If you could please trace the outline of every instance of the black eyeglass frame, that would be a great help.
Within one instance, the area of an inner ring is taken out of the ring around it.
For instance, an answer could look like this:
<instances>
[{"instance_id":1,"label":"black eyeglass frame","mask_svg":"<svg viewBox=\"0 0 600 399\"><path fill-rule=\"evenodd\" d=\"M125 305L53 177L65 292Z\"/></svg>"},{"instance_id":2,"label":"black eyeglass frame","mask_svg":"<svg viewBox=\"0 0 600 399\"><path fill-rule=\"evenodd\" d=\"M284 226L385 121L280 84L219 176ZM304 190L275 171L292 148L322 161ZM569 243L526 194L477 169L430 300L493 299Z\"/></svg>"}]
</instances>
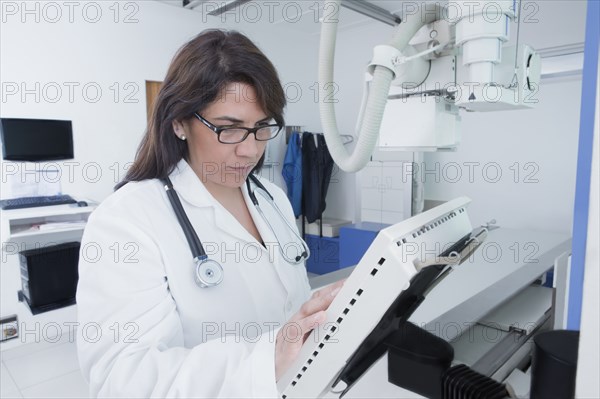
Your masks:
<instances>
[{"instance_id":1,"label":"black eyeglass frame","mask_svg":"<svg viewBox=\"0 0 600 399\"><path fill-rule=\"evenodd\" d=\"M219 142L225 144L237 144L243 142L252 132L255 136L255 140L260 141L268 141L273 139L278 136L283 128L284 127L278 124L274 124L264 125L252 128L242 127L220 127L216 126L204 118L196 112L194 112L194 116L217 135ZM225 130L232 130L231 129L244 130L247 132L242 139L238 141L234 142L227 142L221 141L221 133ZM276 133L267 139L260 139L256 134L258 130L266 128L272 128L277 127L278 129Z\"/></svg>"}]
</instances>

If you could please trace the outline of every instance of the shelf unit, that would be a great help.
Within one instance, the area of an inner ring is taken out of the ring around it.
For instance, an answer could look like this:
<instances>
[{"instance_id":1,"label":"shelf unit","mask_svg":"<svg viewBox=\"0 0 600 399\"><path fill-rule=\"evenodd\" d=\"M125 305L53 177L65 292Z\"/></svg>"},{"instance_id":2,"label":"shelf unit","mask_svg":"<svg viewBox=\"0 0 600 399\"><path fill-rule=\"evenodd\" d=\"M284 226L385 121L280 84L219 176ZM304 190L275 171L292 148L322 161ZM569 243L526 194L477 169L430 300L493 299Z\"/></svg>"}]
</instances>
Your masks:
<instances>
[{"instance_id":1,"label":"shelf unit","mask_svg":"<svg viewBox=\"0 0 600 399\"><path fill-rule=\"evenodd\" d=\"M80 207L72 205L56 205L58 206L39 207L2 211L2 242L25 239L52 234L83 230L89 216L95 208L95 206ZM38 230L34 226L41 226ZM50 228L54 225L57 228Z\"/></svg>"},{"instance_id":2,"label":"shelf unit","mask_svg":"<svg viewBox=\"0 0 600 399\"><path fill-rule=\"evenodd\" d=\"M1 342L0 349L3 351L25 343L42 340L47 340L51 343L54 338L47 335L56 330L53 326L59 326L64 329L72 328L73 323L77 321L76 305L33 315L25 303L19 301L19 292L21 288L21 279L19 259L19 252L26 250L73 241L80 241L89 217L98 205L91 201L86 201L89 205L85 207L80 207L75 204L71 204L29 208L0 211L0 237L2 245L0 255L2 259L0 270L1 295L0 306L0 317L18 315L19 338ZM66 329L58 334L67 334ZM34 226L43 226L38 228Z\"/></svg>"}]
</instances>

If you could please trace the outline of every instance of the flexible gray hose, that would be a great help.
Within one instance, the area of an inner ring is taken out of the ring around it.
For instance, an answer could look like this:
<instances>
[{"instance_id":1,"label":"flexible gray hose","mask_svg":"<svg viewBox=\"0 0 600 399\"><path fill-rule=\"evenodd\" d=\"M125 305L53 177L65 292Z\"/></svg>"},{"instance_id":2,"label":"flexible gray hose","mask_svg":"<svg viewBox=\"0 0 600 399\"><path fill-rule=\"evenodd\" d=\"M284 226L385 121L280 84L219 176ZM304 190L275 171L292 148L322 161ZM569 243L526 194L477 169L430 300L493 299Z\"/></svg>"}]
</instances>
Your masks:
<instances>
[{"instance_id":1,"label":"flexible gray hose","mask_svg":"<svg viewBox=\"0 0 600 399\"><path fill-rule=\"evenodd\" d=\"M389 69L378 65L375 69L364 116L356 147L353 153L349 154L343 144L337 125L334 104L331 100L334 99L333 70L338 18L341 0L325 0L324 9L329 11L333 8L335 12L322 21L319 54L319 106L323 131L326 142L333 159L340 168L347 172L355 172L363 168L370 159L378 137L382 119L391 83L394 78L394 73ZM388 44L402 51L414 35L421 27L438 19L441 15L441 6L435 4L436 12L421 13L420 9L414 16L401 23Z\"/></svg>"}]
</instances>

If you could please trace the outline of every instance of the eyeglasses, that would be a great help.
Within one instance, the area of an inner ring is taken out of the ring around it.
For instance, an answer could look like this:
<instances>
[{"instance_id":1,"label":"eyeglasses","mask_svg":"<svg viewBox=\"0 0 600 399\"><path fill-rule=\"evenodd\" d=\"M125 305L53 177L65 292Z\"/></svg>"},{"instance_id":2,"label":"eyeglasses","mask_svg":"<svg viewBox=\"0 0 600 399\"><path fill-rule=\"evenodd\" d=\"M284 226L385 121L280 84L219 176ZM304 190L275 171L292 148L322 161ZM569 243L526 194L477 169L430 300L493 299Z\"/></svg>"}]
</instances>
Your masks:
<instances>
[{"instance_id":1,"label":"eyeglasses","mask_svg":"<svg viewBox=\"0 0 600 399\"><path fill-rule=\"evenodd\" d=\"M257 141L267 141L276 137L282 129L281 125L273 124L263 125L252 128L240 127L221 127L215 126L197 113L193 114L207 127L217 134L219 142L227 144L234 144L242 142L252 133L254 134Z\"/></svg>"}]
</instances>

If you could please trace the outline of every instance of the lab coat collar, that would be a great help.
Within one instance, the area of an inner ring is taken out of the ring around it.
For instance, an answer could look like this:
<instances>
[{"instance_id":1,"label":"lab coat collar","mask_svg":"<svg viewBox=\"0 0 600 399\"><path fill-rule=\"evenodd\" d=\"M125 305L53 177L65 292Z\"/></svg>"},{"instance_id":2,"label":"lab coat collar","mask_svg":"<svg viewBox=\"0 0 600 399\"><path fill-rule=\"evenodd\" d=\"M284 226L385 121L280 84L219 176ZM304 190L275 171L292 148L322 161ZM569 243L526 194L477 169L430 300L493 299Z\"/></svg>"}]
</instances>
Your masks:
<instances>
[{"instance_id":1,"label":"lab coat collar","mask_svg":"<svg viewBox=\"0 0 600 399\"><path fill-rule=\"evenodd\" d=\"M186 201L191 204L198 207L216 207L216 201L208 191L201 180L184 158L182 158L177 164L175 169L169 176L177 193Z\"/></svg>"},{"instance_id":2,"label":"lab coat collar","mask_svg":"<svg viewBox=\"0 0 600 399\"><path fill-rule=\"evenodd\" d=\"M259 232L264 243L270 243L275 242L277 238L275 236L271 229L268 225L263 217L258 210L257 206L255 206L248 191L248 187L245 183L242 189L243 195L251 216ZM251 185L253 188L254 186L252 183Z\"/></svg>"},{"instance_id":3,"label":"lab coat collar","mask_svg":"<svg viewBox=\"0 0 600 399\"><path fill-rule=\"evenodd\" d=\"M248 242L255 242L254 237L242 226L240 222L223 207L209 192L202 181L197 175L185 159L181 159L178 163L174 171L171 173L170 178L177 193L187 202L197 207L206 208L210 207L214 209L216 227L233 235L239 239ZM263 240L269 240L273 238L270 230L256 209L248 195L246 183L242 187L243 196L255 224Z\"/></svg>"}]
</instances>

